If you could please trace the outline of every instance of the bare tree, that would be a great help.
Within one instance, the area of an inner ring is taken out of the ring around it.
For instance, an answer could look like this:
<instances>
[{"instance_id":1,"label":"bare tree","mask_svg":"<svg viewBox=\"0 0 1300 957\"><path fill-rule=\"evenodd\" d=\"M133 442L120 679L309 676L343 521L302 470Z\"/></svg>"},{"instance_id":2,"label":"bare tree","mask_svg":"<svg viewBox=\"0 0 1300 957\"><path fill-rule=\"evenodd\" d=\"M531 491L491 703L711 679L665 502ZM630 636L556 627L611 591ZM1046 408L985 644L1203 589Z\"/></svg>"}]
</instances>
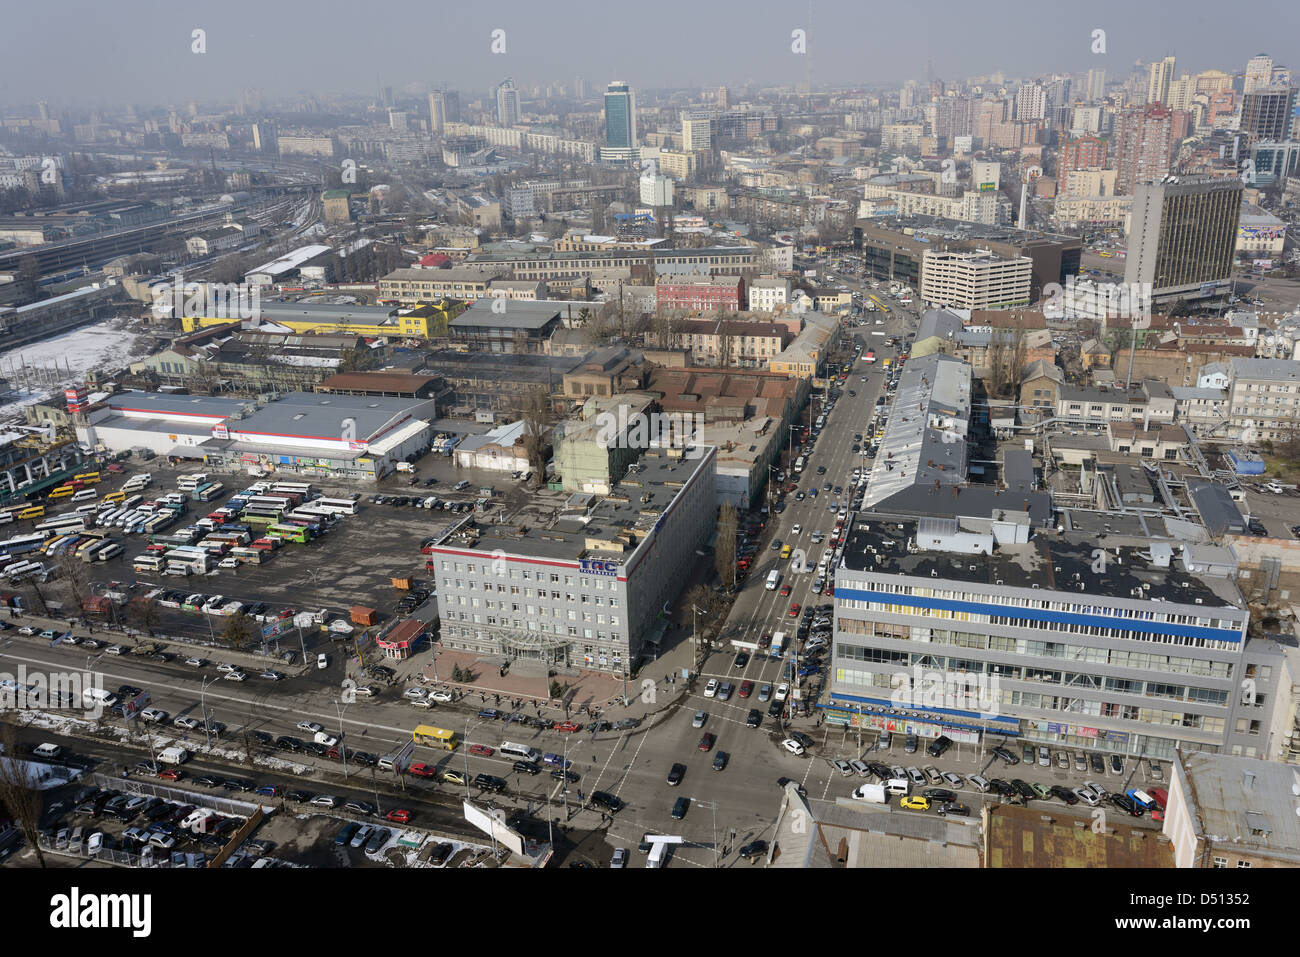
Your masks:
<instances>
[{"instance_id":1,"label":"bare tree","mask_svg":"<svg viewBox=\"0 0 1300 957\"><path fill-rule=\"evenodd\" d=\"M228 643L231 648L240 649L246 646L253 637L254 629L252 620L248 615L242 613L231 616L220 636L222 640Z\"/></svg>"},{"instance_id":2,"label":"bare tree","mask_svg":"<svg viewBox=\"0 0 1300 957\"><path fill-rule=\"evenodd\" d=\"M36 854L38 866L45 869L46 863L39 842L39 824L42 807L41 792L32 786L25 770L26 766L17 759L19 748L16 730L10 725L4 725L0 732L4 755L12 760L0 760L0 810L15 822Z\"/></svg>"},{"instance_id":3,"label":"bare tree","mask_svg":"<svg viewBox=\"0 0 1300 957\"><path fill-rule=\"evenodd\" d=\"M539 487L545 483L546 451L548 447L550 430L553 418L549 394L545 388L538 386L529 392L525 398L521 412L525 424L523 442L533 476L534 486Z\"/></svg>"},{"instance_id":4,"label":"bare tree","mask_svg":"<svg viewBox=\"0 0 1300 957\"><path fill-rule=\"evenodd\" d=\"M736 538L738 526L738 514L734 505L728 503L721 506L717 527L717 540L715 548L715 568L720 580L734 588L736 581Z\"/></svg>"}]
</instances>

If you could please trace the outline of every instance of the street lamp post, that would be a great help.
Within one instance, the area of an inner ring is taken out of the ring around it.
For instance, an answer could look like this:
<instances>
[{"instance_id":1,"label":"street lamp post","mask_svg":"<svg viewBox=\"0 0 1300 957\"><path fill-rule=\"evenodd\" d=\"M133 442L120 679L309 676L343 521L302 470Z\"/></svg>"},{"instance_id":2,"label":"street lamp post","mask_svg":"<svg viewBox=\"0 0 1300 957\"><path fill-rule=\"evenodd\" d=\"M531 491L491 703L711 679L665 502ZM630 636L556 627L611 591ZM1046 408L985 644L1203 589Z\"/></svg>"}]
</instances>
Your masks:
<instances>
[{"instance_id":1,"label":"street lamp post","mask_svg":"<svg viewBox=\"0 0 1300 957\"><path fill-rule=\"evenodd\" d=\"M208 749L211 750L211 730L206 709L205 697L206 687L217 679L215 677L203 679L201 687L201 714L203 721L207 744Z\"/></svg>"},{"instance_id":2,"label":"street lamp post","mask_svg":"<svg viewBox=\"0 0 1300 957\"><path fill-rule=\"evenodd\" d=\"M344 705L340 702L336 700L336 711L338 714L340 733L339 731L339 749L343 764L343 768L345 780L348 778L347 759L347 749L344 740L343 715Z\"/></svg>"}]
</instances>

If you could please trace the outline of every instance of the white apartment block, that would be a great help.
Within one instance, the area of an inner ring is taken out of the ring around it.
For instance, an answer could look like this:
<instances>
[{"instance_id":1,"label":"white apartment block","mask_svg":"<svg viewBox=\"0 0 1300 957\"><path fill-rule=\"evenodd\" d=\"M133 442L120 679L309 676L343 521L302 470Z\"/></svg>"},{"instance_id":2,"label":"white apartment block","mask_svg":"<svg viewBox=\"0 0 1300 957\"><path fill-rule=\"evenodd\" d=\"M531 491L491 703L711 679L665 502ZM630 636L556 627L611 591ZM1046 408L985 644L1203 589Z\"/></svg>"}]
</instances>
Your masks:
<instances>
[{"instance_id":1,"label":"white apartment block","mask_svg":"<svg viewBox=\"0 0 1300 957\"><path fill-rule=\"evenodd\" d=\"M1028 257L1002 258L987 252L927 252L923 260L920 298L933 305L961 309L1003 309L1029 305L1032 262Z\"/></svg>"},{"instance_id":2,"label":"white apartment block","mask_svg":"<svg viewBox=\"0 0 1300 957\"><path fill-rule=\"evenodd\" d=\"M752 281L749 288L749 310L754 311L774 312L787 306L790 301L791 282L787 279L768 277L761 277Z\"/></svg>"},{"instance_id":3,"label":"white apartment block","mask_svg":"<svg viewBox=\"0 0 1300 957\"><path fill-rule=\"evenodd\" d=\"M1230 428L1243 442L1250 443L1261 441L1288 440L1300 429L1300 361L1280 359L1234 358L1230 361L1229 376Z\"/></svg>"}]
</instances>

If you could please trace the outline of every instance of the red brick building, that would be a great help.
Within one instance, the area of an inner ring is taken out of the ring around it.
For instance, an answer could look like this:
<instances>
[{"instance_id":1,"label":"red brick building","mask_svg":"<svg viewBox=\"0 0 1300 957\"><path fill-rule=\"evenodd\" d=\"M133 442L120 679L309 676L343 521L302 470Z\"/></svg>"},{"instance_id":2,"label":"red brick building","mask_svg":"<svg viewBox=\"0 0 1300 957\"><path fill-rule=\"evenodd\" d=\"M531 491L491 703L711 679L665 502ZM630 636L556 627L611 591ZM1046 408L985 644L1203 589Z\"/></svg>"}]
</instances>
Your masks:
<instances>
[{"instance_id":1,"label":"red brick building","mask_svg":"<svg viewBox=\"0 0 1300 957\"><path fill-rule=\"evenodd\" d=\"M703 313L723 311L740 311L746 301L743 278L735 276L718 276L707 278L661 281L656 286L657 303L660 307L698 311Z\"/></svg>"}]
</instances>

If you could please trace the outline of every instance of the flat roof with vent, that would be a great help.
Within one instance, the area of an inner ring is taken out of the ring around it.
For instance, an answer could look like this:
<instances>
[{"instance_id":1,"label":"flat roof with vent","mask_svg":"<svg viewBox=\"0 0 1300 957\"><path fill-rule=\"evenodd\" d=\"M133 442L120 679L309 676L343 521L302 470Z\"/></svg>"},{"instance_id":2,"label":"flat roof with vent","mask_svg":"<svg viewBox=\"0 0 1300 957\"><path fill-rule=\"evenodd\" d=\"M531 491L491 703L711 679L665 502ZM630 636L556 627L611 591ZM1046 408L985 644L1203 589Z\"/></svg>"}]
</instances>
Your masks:
<instances>
[{"instance_id":1,"label":"flat roof with vent","mask_svg":"<svg viewBox=\"0 0 1300 957\"><path fill-rule=\"evenodd\" d=\"M297 392L287 394L242 418L228 423L232 431L270 436L315 437L337 439L343 434L343 423L350 418L354 423L353 433L358 441L365 441L395 421L414 414L423 407L429 405L428 401L386 397L354 396Z\"/></svg>"}]
</instances>

